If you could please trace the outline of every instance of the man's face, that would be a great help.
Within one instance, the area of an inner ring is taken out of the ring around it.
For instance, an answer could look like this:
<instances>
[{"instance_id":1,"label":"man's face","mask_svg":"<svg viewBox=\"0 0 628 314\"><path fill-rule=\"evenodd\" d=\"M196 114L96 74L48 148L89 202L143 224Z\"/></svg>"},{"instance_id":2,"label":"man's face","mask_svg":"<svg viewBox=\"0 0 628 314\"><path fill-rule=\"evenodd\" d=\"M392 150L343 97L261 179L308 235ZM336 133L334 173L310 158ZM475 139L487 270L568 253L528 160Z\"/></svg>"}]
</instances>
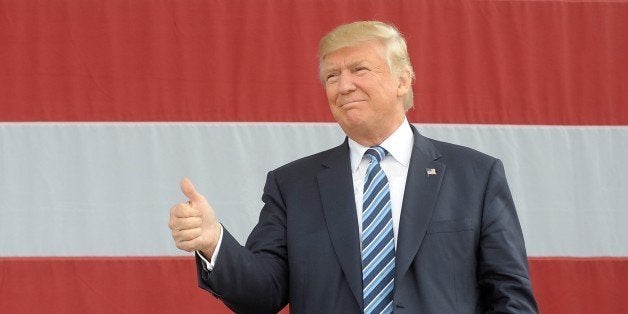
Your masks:
<instances>
[{"instance_id":1,"label":"man's face","mask_svg":"<svg viewBox=\"0 0 628 314\"><path fill-rule=\"evenodd\" d=\"M330 108L334 117L348 136L359 142L361 137L370 136L374 134L388 136L398 127L405 115L405 111L403 107L403 97L408 91L409 85L405 87L405 82L398 76L394 76L391 72L386 61L384 47L376 42L365 42L352 47L341 48L327 55L322 64L324 84Z\"/></svg>"}]
</instances>

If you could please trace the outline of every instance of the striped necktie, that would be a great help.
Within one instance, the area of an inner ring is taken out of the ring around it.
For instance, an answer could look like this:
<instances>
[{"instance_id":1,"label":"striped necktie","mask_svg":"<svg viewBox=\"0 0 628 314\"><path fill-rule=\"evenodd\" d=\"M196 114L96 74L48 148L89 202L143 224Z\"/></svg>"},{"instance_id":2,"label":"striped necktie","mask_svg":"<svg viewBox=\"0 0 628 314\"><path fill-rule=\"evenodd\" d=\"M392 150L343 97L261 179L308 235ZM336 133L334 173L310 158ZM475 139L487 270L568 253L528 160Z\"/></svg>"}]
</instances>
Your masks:
<instances>
[{"instance_id":1,"label":"striped necktie","mask_svg":"<svg viewBox=\"0 0 628 314\"><path fill-rule=\"evenodd\" d=\"M363 287L364 313L392 313L393 307L393 299L395 256L394 238L389 184L385 174L380 166L380 162L387 153L385 149L379 146L375 146L368 149L364 155L371 160L366 172L363 199L362 240L362 263Z\"/></svg>"}]
</instances>

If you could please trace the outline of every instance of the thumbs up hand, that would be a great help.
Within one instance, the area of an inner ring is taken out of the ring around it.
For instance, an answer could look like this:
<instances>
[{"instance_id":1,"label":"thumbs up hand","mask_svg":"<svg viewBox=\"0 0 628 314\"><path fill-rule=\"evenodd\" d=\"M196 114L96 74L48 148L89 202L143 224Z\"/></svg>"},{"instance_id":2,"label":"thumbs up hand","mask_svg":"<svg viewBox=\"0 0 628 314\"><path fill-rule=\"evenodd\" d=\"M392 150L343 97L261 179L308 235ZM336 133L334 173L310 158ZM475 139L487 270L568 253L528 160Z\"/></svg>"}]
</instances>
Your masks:
<instances>
[{"instance_id":1,"label":"thumbs up hand","mask_svg":"<svg viewBox=\"0 0 628 314\"><path fill-rule=\"evenodd\" d=\"M171 208L170 213L169 227L172 231L172 236L175 242L177 248L190 252L196 251L200 251L208 258L213 254L220 236L220 226L215 217L215 212L204 196L197 192L191 181L187 178L183 178L180 183L182 192L186 195L189 201L184 203L179 203Z\"/></svg>"}]
</instances>

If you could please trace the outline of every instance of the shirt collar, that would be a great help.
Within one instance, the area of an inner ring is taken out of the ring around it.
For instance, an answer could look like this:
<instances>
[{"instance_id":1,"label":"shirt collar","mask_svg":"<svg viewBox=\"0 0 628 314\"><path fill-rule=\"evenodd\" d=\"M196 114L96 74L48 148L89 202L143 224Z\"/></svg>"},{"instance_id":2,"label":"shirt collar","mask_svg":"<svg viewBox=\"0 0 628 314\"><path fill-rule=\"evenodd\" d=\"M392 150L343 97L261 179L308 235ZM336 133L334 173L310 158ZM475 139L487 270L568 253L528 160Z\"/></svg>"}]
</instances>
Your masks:
<instances>
[{"instance_id":1,"label":"shirt collar","mask_svg":"<svg viewBox=\"0 0 628 314\"><path fill-rule=\"evenodd\" d=\"M404 122L387 138L379 145L387 150L389 154L399 163L405 167L409 166L413 144L414 143L413 134L406 117L404 118ZM348 140L350 152L350 159L352 172L356 172L364 155L364 154L369 147L365 147L350 138Z\"/></svg>"}]
</instances>

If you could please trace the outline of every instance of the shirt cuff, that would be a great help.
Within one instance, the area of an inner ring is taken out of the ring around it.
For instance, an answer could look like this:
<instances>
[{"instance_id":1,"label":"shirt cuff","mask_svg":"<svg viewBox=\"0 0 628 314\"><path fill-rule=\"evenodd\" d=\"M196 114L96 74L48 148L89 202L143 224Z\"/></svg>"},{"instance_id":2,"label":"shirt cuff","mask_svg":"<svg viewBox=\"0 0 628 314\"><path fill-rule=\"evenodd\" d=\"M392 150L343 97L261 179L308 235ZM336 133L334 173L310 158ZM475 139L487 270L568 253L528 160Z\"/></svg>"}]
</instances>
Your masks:
<instances>
[{"instance_id":1,"label":"shirt cuff","mask_svg":"<svg viewBox=\"0 0 628 314\"><path fill-rule=\"evenodd\" d=\"M214 267L219 251L222 242L223 236L223 228L221 224L220 225L220 235L215 249L209 261L207 259L200 251L194 251L197 255L202 261L208 271L212 271Z\"/></svg>"}]
</instances>

